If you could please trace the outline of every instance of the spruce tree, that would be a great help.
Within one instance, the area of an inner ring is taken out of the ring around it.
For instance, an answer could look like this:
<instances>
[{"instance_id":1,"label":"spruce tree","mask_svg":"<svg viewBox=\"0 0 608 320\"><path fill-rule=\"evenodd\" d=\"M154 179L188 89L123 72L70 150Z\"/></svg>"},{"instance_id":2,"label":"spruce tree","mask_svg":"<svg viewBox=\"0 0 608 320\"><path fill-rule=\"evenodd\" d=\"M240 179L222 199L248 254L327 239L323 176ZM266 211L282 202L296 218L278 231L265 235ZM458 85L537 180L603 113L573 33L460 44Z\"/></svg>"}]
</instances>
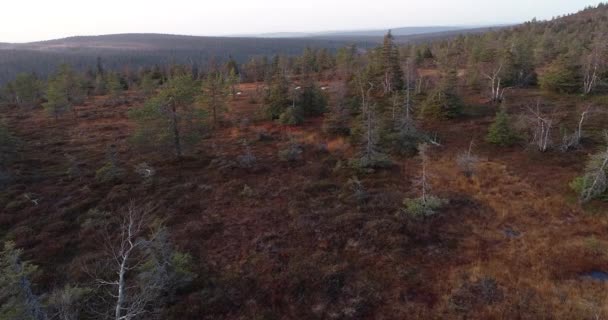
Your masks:
<instances>
[{"instance_id":1,"label":"spruce tree","mask_svg":"<svg viewBox=\"0 0 608 320\"><path fill-rule=\"evenodd\" d=\"M22 250L16 248L13 242L6 242L0 254L0 303L0 319L17 319L40 320L46 320L47 318L40 301L39 297L33 293L32 286L30 279L37 269L34 265L22 260Z\"/></svg>"},{"instance_id":2,"label":"spruce tree","mask_svg":"<svg viewBox=\"0 0 608 320\"><path fill-rule=\"evenodd\" d=\"M120 76L117 73L113 72L107 76L107 82L108 98L112 104L120 103L120 101L124 91L124 88L121 82Z\"/></svg>"},{"instance_id":3,"label":"spruce tree","mask_svg":"<svg viewBox=\"0 0 608 320\"><path fill-rule=\"evenodd\" d=\"M44 109L46 110L49 115L53 116L56 120L62 115L71 110L72 106L69 100L68 84L65 78L59 76L49 80L46 93L46 98L47 102L43 104Z\"/></svg>"},{"instance_id":4,"label":"spruce tree","mask_svg":"<svg viewBox=\"0 0 608 320\"><path fill-rule=\"evenodd\" d=\"M461 112L462 106L462 102L457 93L457 82L458 80L456 70L451 69L444 74L440 84L430 95L422 105L421 114L424 118L437 119L456 118Z\"/></svg>"},{"instance_id":5,"label":"spruce tree","mask_svg":"<svg viewBox=\"0 0 608 320\"><path fill-rule=\"evenodd\" d=\"M573 62L571 57L563 55L552 62L540 79L540 84L542 89L558 93L577 93L581 88L582 78L580 74L580 65Z\"/></svg>"},{"instance_id":6,"label":"spruce tree","mask_svg":"<svg viewBox=\"0 0 608 320\"><path fill-rule=\"evenodd\" d=\"M107 91L107 87L106 80L103 75L104 74L98 73L97 74L95 78L95 87L94 91L96 95L105 95Z\"/></svg>"},{"instance_id":7,"label":"spruce tree","mask_svg":"<svg viewBox=\"0 0 608 320\"><path fill-rule=\"evenodd\" d=\"M224 75L219 72L210 72L203 83L203 92L202 99L208 110L211 115L211 118L214 129L218 126L223 114L226 110L226 101L230 84Z\"/></svg>"},{"instance_id":8,"label":"spruce tree","mask_svg":"<svg viewBox=\"0 0 608 320\"><path fill-rule=\"evenodd\" d=\"M318 85L317 83L310 79L309 81L303 85L298 98L297 103L300 107L304 116L309 117L319 116L326 112L327 106L327 97Z\"/></svg>"},{"instance_id":9,"label":"spruce tree","mask_svg":"<svg viewBox=\"0 0 608 320\"><path fill-rule=\"evenodd\" d=\"M486 137L486 141L493 144L501 146L509 146L514 144L517 140L517 136L511 127L510 120L508 115L504 106L503 106L497 114L493 123L490 127L488 133Z\"/></svg>"},{"instance_id":10,"label":"spruce tree","mask_svg":"<svg viewBox=\"0 0 608 320\"><path fill-rule=\"evenodd\" d=\"M382 58L383 80L385 93L389 93L403 89L403 72L400 66L399 50L394 41L391 31L389 30L387 34L385 35L382 50Z\"/></svg>"},{"instance_id":11,"label":"spruce tree","mask_svg":"<svg viewBox=\"0 0 608 320\"><path fill-rule=\"evenodd\" d=\"M146 73L142 78L139 87L139 91L142 96L147 98L154 94L155 91L157 86L157 81L152 77L154 76L150 73Z\"/></svg>"},{"instance_id":12,"label":"spruce tree","mask_svg":"<svg viewBox=\"0 0 608 320\"><path fill-rule=\"evenodd\" d=\"M281 72L277 71L272 78L271 82L265 96L264 100L266 113L269 118L274 119L278 119L280 116L286 109L290 104L291 100L289 96L289 83L286 78Z\"/></svg>"},{"instance_id":13,"label":"spruce tree","mask_svg":"<svg viewBox=\"0 0 608 320\"><path fill-rule=\"evenodd\" d=\"M38 79L35 74L29 73L22 73L17 75L16 79L13 82L13 86L15 102L18 106L23 107L32 107L36 106L39 102L41 90L41 85Z\"/></svg>"}]
</instances>

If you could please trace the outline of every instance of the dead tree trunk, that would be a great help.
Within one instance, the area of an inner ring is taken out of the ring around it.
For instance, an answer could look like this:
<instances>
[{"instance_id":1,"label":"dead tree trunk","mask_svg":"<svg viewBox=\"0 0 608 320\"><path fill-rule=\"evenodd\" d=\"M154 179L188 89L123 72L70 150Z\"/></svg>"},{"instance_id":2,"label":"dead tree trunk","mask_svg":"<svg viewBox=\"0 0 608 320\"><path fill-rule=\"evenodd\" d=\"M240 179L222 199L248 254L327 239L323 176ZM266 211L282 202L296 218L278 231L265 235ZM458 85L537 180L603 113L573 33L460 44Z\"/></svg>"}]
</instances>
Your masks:
<instances>
[{"instance_id":1,"label":"dead tree trunk","mask_svg":"<svg viewBox=\"0 0 608 320\"><path fill-rule=\"evenodd\" d=\"M501 102L503 99L505 90L508 88L502 88L502 79L500 75L504 64L500 64L497 69L493 70L490 74L484 72L483 75L490 81L491 97L491 102Z\"/></svg>"},{"instance_id":2,"label":"dead tree trunk","mask_svg":"<svg viewBox=\"0 0 608 320\"><path fill-rule=\"evenodd\" d=\"M546 152L550 148L551 142L551 138L552 120L547 118L543 117L540 111L540 103L537 103L536 110L529 107L528 108L532 116L533 135L532 142L541 152Z\"/></svg>"}]
</instances>

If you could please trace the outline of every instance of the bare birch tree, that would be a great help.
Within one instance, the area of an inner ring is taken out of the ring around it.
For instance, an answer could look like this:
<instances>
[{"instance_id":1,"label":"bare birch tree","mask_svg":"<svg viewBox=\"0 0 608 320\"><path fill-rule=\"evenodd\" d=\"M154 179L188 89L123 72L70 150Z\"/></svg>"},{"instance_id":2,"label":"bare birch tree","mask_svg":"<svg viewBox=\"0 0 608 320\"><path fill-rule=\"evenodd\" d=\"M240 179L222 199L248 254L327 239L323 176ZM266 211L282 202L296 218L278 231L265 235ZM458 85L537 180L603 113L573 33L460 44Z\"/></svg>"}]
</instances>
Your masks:
<instances>
[{"instance_id":1,"label":"bare birch tree","mask_svg":"<svg viewBox=\"0 0 608 320\"><path fill-rule=\"evenodd\" d=\"M16 248L12 242L6 242L0 254L0 318L5 319L21 319L44 320L48 319L39 297L33 292L31 283L29 277L37 270L36 266L22 260L22 250Z\"/></svg>"},{"instance_id":2,"label":"bare birch tree","mask_svg":"<svg viewBox=\"0 0 608 320\"><path fill-rule=\"evenodd\" d=\"M494 68L489 72L482 72L483 76L488 79L490 83L491 95L491 102L500 102L503 100L505 91L509 87L502 87L502 77L503 63L500 63Z\"/></svg>"},{"instance_id":3,"label":"bare birch tree","mask_svg":"<svg viewBox=\"0 0 608 320\"><path fill-rule=\"evenodd\" d=\"M479 159L477 156L472 153L474 142L475 141L471 140L469 147L467 151L458 155L457 159L457 163L461 171L466 177L470 177L474 175Z\"/></svg>"},{"instance_id":4,"label":"bare birch tree","mask_svg":"<svg viewBox=\"0 0 608 320\"><path fill-rule=\"evenodd\" d=\"M529 112L528 121L530 122L530 126L532 134L531 144L535 146L538 150L542 152L546 152L552 145L551 136L551 132L553 123L552 119L542 114L540 107L540 101L538 101L535 108L528 106L527 108Z\"/></svg>"},{"instance_id":5,"label":"bare birch tree","mask_svg":"<svg viewBox=\"0 0 608 320\"><path fill-rule=\"evenodd\" d=\"M560 149L563 153L571 149L578 147L582 138L583 125L588 115L592 112L590 104L585 110L581 113L577 128L573 134L569 134L565 133L563 137L562 142Z\"/></svg>"},{"instance_id":6,"label":"bare birch tree","mask_svg":"<svg viewBox=\"0 0 608 320\"><path fill-rule=\"evenodd\" d=\"M605 70L607 48L605 36L599 36L597 40L592 45L588 53L583 56L582 66L583 78L583 93L587 95L593 92L601 79L599 78Z\"/></svg>"},{"instance_id":7,"label":"bare birch tree","mask_svg":"<svg viewBox=\"0 0 608 320\"><path fill-rule=\"evenodd\" d=\"M583 203L587 202L603 194L608 189L608 184L606 172L608 169L608 131L604 132L607 145L604 151L591 156L586 166L585 173L581 181L582 184L580 190L580 201Z\"/></svg>"},{"instance_id":8,"label":"bare birch tree","mask_svg":"<svg viewBox=\"0 0 608 320\"><path fill-rule=\"evenodd\" d=\"M118 226L107 226L103 242L108 259L107 263L99 265L105 272L100 272L103 276L96 276L96 281L100 286L108 288L108 295L109 299L105 301L105 305L111 306L111 312L100 312L112 314L109 318L116 320L151 319L162 305L160 297L167 293L168 289L176 285L179 271L184 270L188 260L187 256L174 251L168 241L168 237L165 228L154 229L150 227L150 206L139 207L132 203L125 211ZM108 270L112 270L111 274L106 274Z\"/></svg>"}]
</instances>

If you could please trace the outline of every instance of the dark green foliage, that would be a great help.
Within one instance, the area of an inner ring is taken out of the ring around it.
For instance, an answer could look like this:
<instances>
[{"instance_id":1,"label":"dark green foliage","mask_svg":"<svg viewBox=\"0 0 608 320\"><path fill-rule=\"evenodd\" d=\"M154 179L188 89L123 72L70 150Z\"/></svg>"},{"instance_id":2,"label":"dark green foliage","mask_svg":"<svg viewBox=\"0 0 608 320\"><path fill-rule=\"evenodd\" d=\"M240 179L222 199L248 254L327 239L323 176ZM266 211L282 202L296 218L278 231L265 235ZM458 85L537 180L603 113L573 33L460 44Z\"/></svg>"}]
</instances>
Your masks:
<instances>
[{"instance_id":1,"label":"dark green foliage","mask_svg":"<svg viewBox=\"0 0 608 320\"><path fill-rule=\"evenodd\" d=\"M421 109L421 116L426 119L445 119L454 118L460 115L463 104L457 93L457 77L456 70L450 70L444 75L440 84L427 98L424 102Z\"/></svg>"},{"instance_id":2,"label":"dark green foliage","mask_svg":"<svg viewBox=\"0 0 608 320\"><path fill-rule=\"evenodd\" d=\"M55 74L55 79L63 82L67 91L67 97L68 101L72 106L83 103L86 99L88 83L84 78L83 75L74 71L72 66L64 64L60 66L58 71L56 75Z\"/></svg>"},{"instance_id":3,"label":"dark green foliage","mask_svg":"<svg viewBox=\"0 0 608 320\"><path fill-rule=\"evenodd\" d=\"M138 282L143 283L163 283L161 288L151 287L150 290L159 290L158 295L158 301L166 303L173 301L178 290L182 289L195 279L196 275L192 271L193 263L190 255L177 250L171 242L169 236L168 230L162 225L154 234L148 245L145 247L144 254L146 258L145 262L139 267Z\"/></svg>"},{"instance_id":4,"label":"dark green foliage","mask_svg":"<svg viewBox=\"0 0 608 320\"><path fill-rule=\"evenodd\" d=\"M347 136L351 134L351 130L350 123L351 118L350 111L345 107L340 105L335 107L331 108L330 112L326 114L323 124L323 131L330 135L336 135Z\"/></svg>"},{"instance_id":5,"label":"dark green foliage","mask_svg":"<svg viewBox=\"0 0 608 320\"><path fill-rule=\"evenodd\" d=\"M386 146L391 153L401 155L414 155L417 151L418 146L429 138L422 132L417 129L413 122L407 120L405 123L394 126L389 130L385 132L384 136L382 138L382 144Z\"/></svg>"},{"instance_id":6,"label":"dark green foliage","mask_svg":"<svg viewBox=\"0 0 608 320\"><path fill-rule=\"evenodd\" d=\"M32 107L37 106L41 97L42 85L38 79L35 74L27 73L20 73L16 78L10 85L10 86L15 104L21 107Z\"/></svg>"},{"instance_id":7,"label":"dark green foliage","mask_svg":"<svg viewBox=\"0 0 608 320\"><path fill-rule=\"evenodd\" d=\"M278 121L282 124L289 125L299 125L303 123L304 121L303 113L302 108L298 105L294 106L291 106L286 109L280 116Z\"/></svg>"},{"instance_id":8,"label":"dark green foliage","mask_svg":"<svg viewBox=\"0 0 608 320\"><path fill-rule=\"evenodd\" d=\"M306 85L302 87L301 92L297 100L297 104L301 109L302 115L306 117L319 116L326 112L327 104L327 96L320 88L316 83L311 82Z\"/></svg>"},{"instance_id":9,"label":"dark green foliage","mask_svg":"<svg viewBox=\"0 0 608 320\"><path fill-rule=\"evenodd\" d=\"M277 52L290 56L300 55L305 48L326 48L331 52L354 42L363 48L369 48L377 43L365 40L305 39L282 39L215 37L202 37L156 34L120 34L89 37L76 37L43 44L41 46L68 43L74 47L61 48L57 45L55 50L31 50L30 44L16 45L14 50L0 50L0 85L12 80L18 73L35 71L41 78L47 78L60 63L69 63L80 72L94 67L97 57L101 57L104 70L121 70L127 63L132 70L164 65L171 61L177 64L207 66L210 60L220 58L225 62L230 54L237 64L245 62L252 57L271 55ZM99 41L112 44L105 48L86 46L90 43ZM125 43L134 44L134 48L124 48ZM238 68L237 73L244 74L245 70ZM116 44L115 49L109 47ZM146 50L138 49L145 46ZM73 48L82 48L74 51Z\"/></svg>"},{"instance_id":10,"label":"dark green foliage","mask_svg":"<svg viewBox=\"0 0 608 320\"><path fill-rule=\"evenodd\" d=\"M100 168L96 172L95 178L98 182L103 183L107 183L119 181L127 172L122 168L119 165L117 157L117 151L115 146L111 145L107 150L106 159L106 163Z\"/></svg>"},{"instance_id":11,"label":"dark green foliage","mask_svg":"<svg viewBox=\"0 0 608 320\"><path fill-rule=\"evenodd\" d=\"M293 137L290 137L289 143L285 149L279 150L278 154L279 158L283 161L290 162L295 162L301 160L303 151L302 145Z\"/></svg>"},{"instance_id":12,"label":"dark green foliage","mask_svg":"<svg viewBox=\"0 0 608 320\"><path fill-rule=\"evenodd\" d=\"M403 202L403 211L408 215L414 218L423 218L435 215L442 208L447 204L447 201L439 198L435 196L428 196L426 199L420 198L405 199Z\"/></svg>"},{"instance_id":13,"label":"dark green foliage","mask_svg":"<svg viewBox=\"0 0 608 320\"><path fill-rule=\"evenodd\" d=\"M503 74L503 87L507 87L522 86L522 87L536 85L538 80L533 61L533 45L529 39L514 39L513 44L508 51L503 54L504 67Z\"/></svg>"},{"instance_id":14,"label":"dark green foliage","mask_svg":"<svg viewBox=\"0 0 608 320\"><path fill-rule=\"evenodd\" d=\"M403 76L403 72L400 65L399 50L394 41L391 31L389 30L387 34L385 35L382 50L382 61L381 63L383 71L383 82L385 86L385 92L392 92L402 90L404 85Z\"/></svg>"},{"instance_id":15,"label":"dark green foliage","mask_svg":"<svg viewBox=\"0 0 608 320\"><path fill-rule=\"evenodd\" d=\"M120 103L124 92L124 88L119 75L113 72L107 75L107 91L110 102L115 103Z\"/></svg>"},{"instance_id":16,"label":"dark green foliage","mask_svg":"<svg viewBox=\"0 0 608 320\"><path fill-rule=\"evenodd\" d=\"M391 167L392 163L389 156L383 152L379 142L380 138L379 129L375 107L370 106L366 112L360 115L360 120L361 124L359 128L360 132L358 133L360 146L360 151L354 158L349 161L349 165L355 168L362 169Z\"/></svg>"},{"instance_id":17,"label":"dark green foliage","mask_svg":"<svg viewBox=\"0 0 608 320\"><path fill-rule=\"evenodd\" d=\"M125 173L124 169L121 168L110 162L108 162L103 166L96 171L95 179L101 183L107 183L117 181L121 179Z\"/></svg>"},{"instance_id":18,"label":"dark green foliage","mask_svg":"<svg viewBox=\"0 0 608 320\"><path fill-rule=\"evenodd\" d=\"M512 129L511 124L510 118L506 111L505 107L501 107L500 111L496 115L495 119L493 123L490 127L488 133L486 137L486 141L493 144L501 146L508 146L512 145L517 142L518 138L516 132Z\"/></svg>"},{"instance_id":19,"label":"dark green foliage","mask_svg":"<svg viewBox=\"0 0 608 320\"><path fill-rule=\"evenodd\" d=\"M47 102L43 106L48 113L56 118L71 110L75 104L83 103L86 97L87 84L81 75L75 73L69 65L62 65L59 69L56 74L49 79L46 94Z\"/></svg>"},{"instance_id":20,"label":"dark green foliage","mask_svg":"<svg viewBox=\"0 0 608 320\"><path fill-rule=\"evenodd\" d=\"M142 108L132 109L128 114L137 124L137 129L131 141L142 147L149 147L159 150L174 149L176 157L181 157L184 148L192 145L199 141L203 134L203 123L206 113L195 102L199 93L199 84L190 77L190 74L172 77L160 90L157 95L147 101Z\"/></svg>"},{"instance_id":21,"label":"dark green foliage","mask_svg":"<svg viewBox=\"0 0 608 320\"><path fill-rule=\"evenodd\" d=\"M264 100L265 108L267 116L272 119L278 119L288 106L292 105L292 102L289 96L289 84L286 78L282 73L278 72L273 77L270 85L265 95Z\"/></svg>"},{"instance_id":22,"label":"dark green foliage","mask_svg":"<svg viewBox=\"0 0 608 320\"><path fill-rule=\"evenodd\" d=\"M0 319L6 319L43 320L47 319L39 299L33 292L30 280L31 276L37 271L37 267L27 262L22 260L22 250L16 248L13 242L6 242L0 254Z\"/></svg>"},{"instance_id":23,"label":"dark green foliage","mask_svg":"<svg viewBox=\"0 0 608 320\"><path fill-rule=\"evenodd\" d=\"M142 78L140 82L139 89L140 94L144 97L147 98L151 96L155 93L155 91L158 86L158 82L155 78L154 80L153 74L149 73L146 73Z\"/></svg>"},{"instance_id":24,"label":"dark green foliage","mask_svg":"<svg viewBox=\"0 0 608 320\"><path fill-rule=\"evenodd\" d=\"M540 79L540 84L542 89L558 93L576 93L582 90L582 79L580 75L580 66L572 61L572 58L565 56L561 56L551 63Z\"/></svg>"},{"instance_id":25,"label":"dark green foliage","mask_svg":"<svg viewBox=\"0 0 608 320\"><path fill-rule=\"evenodd\" d=\"M211 116L211 119L214 127L217 127L226 109L226 102L230 84L227 78L219 72L211 72L203 82L203 89L202 102L206 107Z\"/></svg>"},{"instance_id":26,"label":"dark green foliage","mask_svg":"<svg viewBox=\"0 0 608 320\"><path fill-rule=\"evenodd\" d=\"M230 56L228 61L225 66L227 73L234 73L232 74L239 75L240 73L238 63L234 59L232 56Z\"/></svg>"},{"instance_id":27,"label":"dark green foliage","mask_svg":"<svg viewBox=\"0 0 608 320\"><path fill-rule=\"evenodd\" d=\"M605 194L608 189L608 146L606 149L596 154L590 156L586 164L584 175L576 179L570 184L571 188L578 192L580 201L584 203L594 199L601 198L606 199Z\"/></svg>"},{"instance_id":28,"label":"dark green foliage","mask_svg":"<svg viewBox=\"0 0 608 320\"><path fill-rule=\"evenodd\" d=\"M50 79L48 85L46 93L46 98L47 102L43 104L44 109L46 110L48 114L52 116L56 119L65 113L71 110L72 106L69 100L68 87L67 81L61 77L57 77L53 79Z\"/></svg>"}]
</instances>

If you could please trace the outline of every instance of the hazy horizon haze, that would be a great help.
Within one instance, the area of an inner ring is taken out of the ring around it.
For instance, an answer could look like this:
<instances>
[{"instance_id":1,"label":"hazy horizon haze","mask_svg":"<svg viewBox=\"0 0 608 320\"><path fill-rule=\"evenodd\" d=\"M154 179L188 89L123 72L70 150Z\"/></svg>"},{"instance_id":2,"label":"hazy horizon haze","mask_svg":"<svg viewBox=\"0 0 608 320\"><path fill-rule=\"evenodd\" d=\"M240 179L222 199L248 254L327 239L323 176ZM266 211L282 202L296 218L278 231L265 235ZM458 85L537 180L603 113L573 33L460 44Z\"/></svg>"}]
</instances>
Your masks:
<instances>
[{"instance_id":1,"label":"hazy horizon haze","mask_svg":"<svg viewBox=\"0 0 608 320\"><path fill-rule=\"evenodd\" d=\"M491 1L469 0L455 2L444 0L408 1L381 0L370 2L361 0L328 2L319 0L312 0L305 2L289 2L276 0L254 1L236 0L229 3L214 2L210 3L187 0L177 0L167 4L139 0L129 1L108 0L100 4L93 4L72 0L44 1L23 0L9 2L3 6L3 13L0 17L0 42L18 43L47 40L75 36L132 33L157 33L202 36L221 36L275 33L341 31L406 27L453 26L473 26L520 23L535 18L544 20L559 15L573 13L590 5L597 5L599 1L545 0L531 1L515 0L508 3Z\"/></svg>"}]
</instances>

